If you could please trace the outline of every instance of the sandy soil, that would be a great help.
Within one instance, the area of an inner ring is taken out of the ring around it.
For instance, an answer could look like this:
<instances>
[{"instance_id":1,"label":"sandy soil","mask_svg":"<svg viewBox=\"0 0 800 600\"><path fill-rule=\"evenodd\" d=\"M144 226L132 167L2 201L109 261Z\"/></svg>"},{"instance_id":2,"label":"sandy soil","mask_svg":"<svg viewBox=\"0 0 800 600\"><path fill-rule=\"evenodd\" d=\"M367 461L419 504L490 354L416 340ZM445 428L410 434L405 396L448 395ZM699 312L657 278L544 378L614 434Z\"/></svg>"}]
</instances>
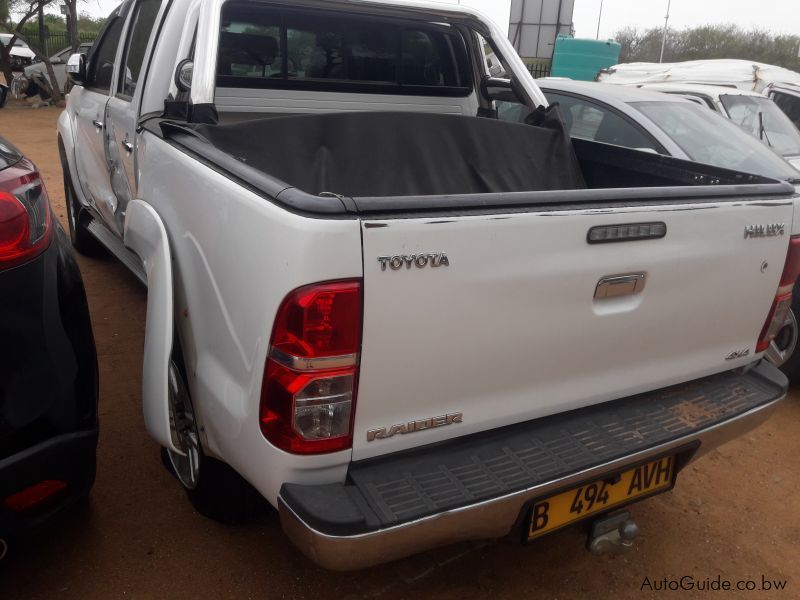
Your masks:
<instances>
[{"instance_id":1,"label":"sandy soil","mask_svg":"<svg viewBox=\"0 0 800 600\"><path fill-rule=\"evenodd\" d=\"M229 528L207 520L194 512L176 483L161 466L158 449L144 432L140 404L142 350L146 292L124 268L112 259L79 258L88 293L99 357L101 433L97 481L89 504L22 544L0 570L0 599L41 598L355 598L368 597L427 598L637 598L666 595L650 591L644 582L683 577L740 580L787 579L784 592L717 593L721 597L800 598L800 395L795 391L770 422L751 434L716 451L681 473L676 490L632 507L632 513L643 532L633 551L614 557L594 557L584 550L585 539L579 530L567 530L525 548L512 540L447 548L355 574L327 573L313 566L287 542L273 513L247 526ZM55 129L59 108L32 110L13 101L0 112L0 134L13 142L37 163L47 184L55 211L66 227L64 201ZM683 592L677 597L702 597L707 593Z\"/></svg>"}]
</instances>

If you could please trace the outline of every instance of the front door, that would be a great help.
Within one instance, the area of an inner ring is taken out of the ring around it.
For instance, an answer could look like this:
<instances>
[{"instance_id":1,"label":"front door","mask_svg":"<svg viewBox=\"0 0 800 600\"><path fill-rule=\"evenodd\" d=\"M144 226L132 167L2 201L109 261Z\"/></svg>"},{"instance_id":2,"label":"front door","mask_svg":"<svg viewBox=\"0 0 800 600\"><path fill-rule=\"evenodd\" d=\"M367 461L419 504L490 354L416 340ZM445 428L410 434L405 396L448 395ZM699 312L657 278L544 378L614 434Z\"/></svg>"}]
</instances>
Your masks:
<instances>
[{"instance_id":1,"label":"front door","mask_svg":"<svg viewBox=\"0 0 800 600\"><path fill-rule=\"evenodd\" d=\"M114 67L125 18L123 9L124 5L113 12L107 21L90 54L87 66L86 80L83 86L75 87L71 93L70 101L75 107L76 168L82 192L88 203L95 208L104 220L112 223L116 205L116 199L112 191L108 171L105 145L107 134L105 129L106 109L110 96L114 74Z\"/></svg>"}]
</instances>

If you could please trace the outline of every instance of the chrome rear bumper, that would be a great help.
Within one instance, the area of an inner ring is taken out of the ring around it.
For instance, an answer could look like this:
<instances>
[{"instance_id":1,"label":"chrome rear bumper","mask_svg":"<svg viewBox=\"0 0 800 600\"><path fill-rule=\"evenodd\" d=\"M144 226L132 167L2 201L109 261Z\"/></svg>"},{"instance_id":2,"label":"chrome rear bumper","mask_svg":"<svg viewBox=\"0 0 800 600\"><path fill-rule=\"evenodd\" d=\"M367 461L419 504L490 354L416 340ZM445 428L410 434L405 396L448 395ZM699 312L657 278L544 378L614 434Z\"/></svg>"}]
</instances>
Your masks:
<instances>
[{"instance_id":1,"label":"chrome rear bumper","mask_svg":"<svg viewBox=\"0 0 800 600\"><path fill-rule=\"evenodd\" d=\"M331 533L336 529L308 522L292 504L292 496L284 486L279 499L280 520L285 533L306 556L319 565L332 570L354 570L398 559L439 546L470 540L501 538L508 535L519 525L532 501L568 487L622 471L629 467L672 452L689 451L691 461L722 444L738 437L766 421L779 402L785 398L787 383L778 376L775 368L762 362L754 371L765 373L776 383L774 397L766 398L756 406L714 424L618 458L485 500L438 512L391 526L353 534Z\"/></svg>"}]
</instances>

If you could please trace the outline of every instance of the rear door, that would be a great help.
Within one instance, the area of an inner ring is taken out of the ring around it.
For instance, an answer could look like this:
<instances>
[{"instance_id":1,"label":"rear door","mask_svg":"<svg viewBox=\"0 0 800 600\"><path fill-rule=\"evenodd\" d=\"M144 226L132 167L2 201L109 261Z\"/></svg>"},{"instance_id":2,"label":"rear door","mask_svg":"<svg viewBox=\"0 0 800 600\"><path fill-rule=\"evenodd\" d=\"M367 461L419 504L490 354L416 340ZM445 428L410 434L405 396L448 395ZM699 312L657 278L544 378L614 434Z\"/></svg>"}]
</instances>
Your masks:
<instances>
[{"instance_id":1,"label":"rear door","mask_svg":"<svg viewBox=\"0 0 800 600\"><path fill-rule=\"evenodd\" d=\"M364 320L361 371L354 428L354 459L358 460L644 392L748 364L775 295L786 255L793 213L791 201L753 201L700 203L671 206L559 211L535 213L371 221L363 223L364 273ZM665 237L635 241L590 244L587 240L591 228L642 223L664 223ZM785 223L785 235L745 239L745 226Z\"/></svg>"},{"instance_id":2,"label":"rear door","mask_svg":"<svg viewBox=\"0 0 800 600\"><path fill-rule=\"evenodd\" d=\"M113 225L121 235L124 225L127 205L135 197L137 186L135 165L136 149L137 124L141 94L145 76L145 59L150 40L155 27L161 6L161 0L139 0L133 5L131 17L125 35L125 41L121 54L120 67L115 85L114 93L108 102L106 113L106 153L112 191L117 201L113 217Z\"/></svg>"},{"instance_id":3,"label":"rear door","mask_svg":"<svg viewBox=\"0 0 800 600\"><path fill-rule=\"evenodd\" d=\"M72 91L71 101L75 105L76 150L75 154L78 177L84 195L90 203L108 223L113 223L113 216L116 210L116 199L111 188L105 152L105 143L108 135L105 129L105 111L110 96L114 74L114 67L124 24L127 4L123 5L110 16L91 52L87 68L87 79L84 86L76 88Z\"/></svg>"}]
</instances>

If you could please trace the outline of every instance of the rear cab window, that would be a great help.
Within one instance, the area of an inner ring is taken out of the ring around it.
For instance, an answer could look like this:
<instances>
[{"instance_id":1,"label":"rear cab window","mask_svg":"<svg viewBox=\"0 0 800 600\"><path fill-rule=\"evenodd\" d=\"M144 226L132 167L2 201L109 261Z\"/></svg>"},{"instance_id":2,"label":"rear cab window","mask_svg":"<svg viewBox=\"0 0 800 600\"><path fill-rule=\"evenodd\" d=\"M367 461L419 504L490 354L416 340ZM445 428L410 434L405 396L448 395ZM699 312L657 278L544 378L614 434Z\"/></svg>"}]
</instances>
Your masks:
<instances>
[{"instance_id":1,"label":"rear cab window","mask_svg":"<svg viewBox=\"0 0 800 600\"><path fill-rule=\"evenodd\" d=\"M472 91L472 80L466 45L460 33L451 26L354 15L309 13L302 11L231 3L224 6L217 64L217 86L274 89L302 89L320 91L460 96L468 96Z\"/></svg>"}]
</instances>

